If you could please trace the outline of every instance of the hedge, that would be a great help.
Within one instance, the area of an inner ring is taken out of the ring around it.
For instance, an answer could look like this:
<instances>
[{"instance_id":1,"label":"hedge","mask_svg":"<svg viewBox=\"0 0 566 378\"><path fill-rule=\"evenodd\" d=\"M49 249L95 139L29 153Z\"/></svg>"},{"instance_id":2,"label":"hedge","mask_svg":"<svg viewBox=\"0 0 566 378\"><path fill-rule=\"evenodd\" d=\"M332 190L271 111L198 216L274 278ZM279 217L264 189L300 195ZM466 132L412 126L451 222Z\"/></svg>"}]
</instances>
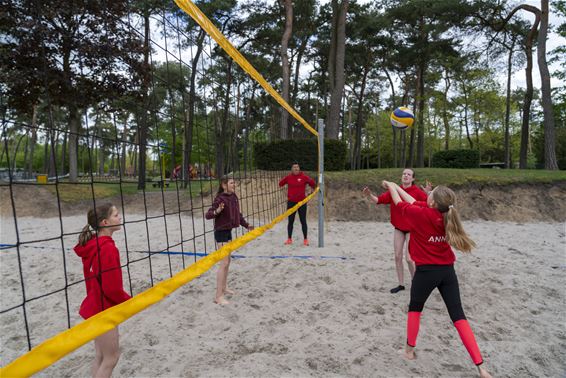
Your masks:
<instances>
[{"instance_id":1,"label":"hedge","mask_svg":"<svg viewBox=\"0 0 566 378\"><path fill-rule=\"evenodd\" d=\"M437 152L433 154L432 166L438 168L479 168L479 151L470 149L461 149L459 150L446 150Z\"/></svg>"},{"instance_id":2,"label":"hedge","mask_svg":"<svg viewBox=\"0 0 566 378\"><path fill-rule=\"evenodd\" d=\"M254 149L255 161L258 168L265 170L286 170L290 168L292 163L296 160L300 165L302 170L310 171L314 171L318 170L318 156L317 141L314 139L296 140L281 140L265 143L254 143ZM344 169L346 162L347 151L345 142L329 139L325 139L324 160L325 165L324 169L330 171L336 171Z\"/></svg>"}]
</instances>

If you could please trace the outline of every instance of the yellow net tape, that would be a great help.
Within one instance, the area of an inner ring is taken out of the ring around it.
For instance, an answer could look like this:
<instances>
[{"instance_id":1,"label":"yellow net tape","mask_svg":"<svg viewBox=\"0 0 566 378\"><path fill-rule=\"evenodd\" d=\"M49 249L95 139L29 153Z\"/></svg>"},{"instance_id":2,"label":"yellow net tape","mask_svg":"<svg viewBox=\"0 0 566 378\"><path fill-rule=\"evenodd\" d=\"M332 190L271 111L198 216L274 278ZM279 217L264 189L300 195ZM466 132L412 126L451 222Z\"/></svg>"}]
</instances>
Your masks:
<instances>
[{"instance_id":1,"label":"yellow net tape","mask_svg":"<svg viewBox=\"0 0 566 378\"><path fill-rule=\"evenodd\" d=\"M287 217L318 193L318 187L310 195L296 205L274 219L268 224L256 228L231 242L214 252L198 261L174 276L135 296L131 299L108 309L45 341L4 367L0 371L0 377L27 377L44 369L74 350L112 329L137 313L158 302L182 286L206 272L215 264L227 256L232 252L260 236L275 225Z\"/></svg>"},{"instance_id":2,"label":"yellow net tape","mask_svg":"<svg viewBox=\"0 0 566 378\"><path fill-rule=\"evenodd\" d=\"M224 36L214 25L201 11L194 3L189 0L175 0L176 4L196 21L233 59L245 71L252 77L290 114L315 136L318 136L317 131L310 126L272 87L263 77L242 55Z\"/></svg>"}]
</instances>

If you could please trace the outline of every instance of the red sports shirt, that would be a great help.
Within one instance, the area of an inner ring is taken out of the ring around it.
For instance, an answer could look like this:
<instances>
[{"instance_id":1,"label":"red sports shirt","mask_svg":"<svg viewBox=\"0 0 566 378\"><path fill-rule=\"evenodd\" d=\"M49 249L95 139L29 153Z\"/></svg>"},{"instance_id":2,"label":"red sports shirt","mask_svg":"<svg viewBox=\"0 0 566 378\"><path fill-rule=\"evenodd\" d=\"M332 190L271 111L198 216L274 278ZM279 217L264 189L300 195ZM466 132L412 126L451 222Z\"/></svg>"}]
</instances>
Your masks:
<instances>
[{"instance_id":1,"label":"red sports shirt","mask_svg":"<svg viewBox=\"0 0 566 378\"><path fill-rule=\"evenodd\" d=\"M307 184L314 189L316 185L313 179L301 172L297 175L290 174L286 176L279 182L280 188L286 184L288 185L288 201L295 202L300 202L306 198L305 189Z\"/></svg>"},{"instance_id":2,"label":"red sports shirt","mask_svg":"<svg viewBox=\"0 0 566 378\"><path fill-rule=\"evenodd\" d=\"M451 247L446 241L446 237L443 216L436 208L423 207L405 202L400 202L396 205L390 205L399 211L410 231L409 250L410 255L416 265L450 265L454 263L455 259L455 255Z\"/></svg>"},{"instance_id":3,"label":"red sports shirt","mask_svg":"<svg viewBox=\"0 0 566 378\"><path fill-rule=\"evenodd\" d=\"M409 231L409 227L405 219L401 215L401 211L394 205L389 191L386 191L378 197L378 204L391 204L390 209L390 221L393 226L398 229L406 232ZM403 188L406 192L418 201L427 201L427 194L417 186L414 184L407 188Z\"/></svg>"}]
</instances>

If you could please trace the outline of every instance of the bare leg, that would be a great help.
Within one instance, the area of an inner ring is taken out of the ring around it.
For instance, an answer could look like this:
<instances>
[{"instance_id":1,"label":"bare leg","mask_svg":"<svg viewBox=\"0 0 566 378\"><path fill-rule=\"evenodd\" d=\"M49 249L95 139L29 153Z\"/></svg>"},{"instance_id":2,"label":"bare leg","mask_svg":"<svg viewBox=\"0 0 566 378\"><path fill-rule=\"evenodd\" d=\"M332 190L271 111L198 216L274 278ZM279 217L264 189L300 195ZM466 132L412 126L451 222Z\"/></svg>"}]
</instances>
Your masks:
<instances>
[{"instance_id":1,"label":"bare leg","mask_svg":"<svg viewBox=\"0 0 566 378\"><path fill-rule=\"evenodd\" d=\"M91 370L91 374L94 378L101 364L102 360L102 352L99 347L99 345L95 340L94 346L95 344L95 357Z\"/></svg>"},{"instance_id":2,"label":"bare leg","mask_svg":"<svg viewBox=\"0 0 566 378\"><path fill-rule=\"evenodd\" d=\"M111 377L112 372L118 361L120 356L119 345L119 336L118 327L109 331L95 339L95 347L97 351L100 351L102 359L98 368L94 373L93 376L97 378L102 378Z\"/></svg>"},{"instance_id":3,"label":"bare leg","mask_svg":"<svg viewBox=\"0 0 566 378\"><path fill-rule=\"evenodd\" d=\"M227 288L227 278L231 261L231 257L229 256L228 255L225 271L225 276L223 282L223 294L230 294L231 296L235 292Z\"/></svg>"},{"instance_id":4,"label":"bare leg","mask_svg":"<svg viewBox=\"0 0 566 378\"><path fill-rule=\"evenodd\" d=\"M492 378L491 374L489 374L485 368L481 365L477 367L479 372L480 378Z\"/></svg>"},{"instance_id":5,"label":"bare leg","mask_svg":"<svg viewBox=\"0 0 566 378\"><path fill-rule=\"evenodd\" d=\"M394 229L394 242L395 262L399 285L404 285L404 276L403 255L403 248L405 241L405 234L397 229Z\"/></svg>"},{"instance_id":6,"label":"bare leg","mask_svg":"<svg viewBox=\"0 0 566 378\"><path fill-rule=\"evenodd\" d=\"M217 272L217 285L215 298L214 302L218 304L224 305L229 303L224 297L224 292L226 288L226 284L228 272L228 269L230 261L230 256L229 256L220 261ZM218 247L222 247L226 243L218 243Z\"/></svg>"},{"instance_id":7,"label":"bare leg","mask_svg":"<svg viewBox=\"0 0 566 378\"><path fill-rule=\"evenodd\" d=\"M413 278L415 273L416 267L414 262L411 258L408 251L408 247L410 235L407 236L407 241L405 249L405 255L409 271L411 275L411 279Z\"/></svg>"},{"instance_id":8,"label":"bare leg","mask_svg":"<svg viewBox=\"0 0 566 378\"><path fill-rule=\"evenodd\" d=\"M404 350L403 357L408 360L415 360L417 357L413 347L406 345Z\"/></svg>"}]
</instances>

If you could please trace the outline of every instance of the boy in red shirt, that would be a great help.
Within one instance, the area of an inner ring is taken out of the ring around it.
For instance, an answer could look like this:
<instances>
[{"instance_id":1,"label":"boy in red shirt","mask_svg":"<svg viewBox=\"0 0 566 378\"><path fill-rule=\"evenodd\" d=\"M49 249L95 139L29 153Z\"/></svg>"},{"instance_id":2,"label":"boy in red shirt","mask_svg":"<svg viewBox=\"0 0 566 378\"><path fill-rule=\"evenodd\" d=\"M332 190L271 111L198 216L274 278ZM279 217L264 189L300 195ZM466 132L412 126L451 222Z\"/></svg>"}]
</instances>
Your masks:
<instances>
[{"instance_id":1,"label":"boy in red shirt","mask_svg":"<svg viewBox=\"0 0 566 378\"><path fill-rule=\"evenodd\" d=\"M392 202L390 193L386 192L378 196L372 194L369 188L365 187L362 192L370 197L376 204L390 204L390 221L394 228L394 248L396 269L398 278L398 286L389 291L394 294L405 289L404 282L403 251L406 239L409 235L409 231L406 222L402 216L400 210L396 208ZM402 174L401 181L402 185L402 189L415 198L420 201L426 201L428 195L420 188L414 184L415 178L415 172L411 169L405 169ZM407 254L406 259L409 271L412 277L415 271L415 265ZM426 190L430 190L428 181Z\"/></svg>"},{"instance_id":2,"label":"boy in red shirt","mask_svg":"<svg viewBox=\"0 0 566 378\"><path fill-rule=\"evenodd\" d=\"M288 188L288 195L287 210L306 198L305 191L307 185L314 189L316 185L313 179L301 172L299 164L294 162L291 168L291 174L286 176L279 182L279 186L282 187L287 184ZM306 218L307 208L307 204L303 204L298 210L300 220L304 239L303 245L308 246L309 244L307 233L307 222ZM288 245L292 244L292 240L293 226L295 218L295 212L288 217L288 238L284 244Z\"/></svg>"},{"instance_id":3,"label":"boy in red shirt","mask_svg":"<svg viewBox=\"0 0 566 378\"><path fill-rule=\"evenodd\" d=\"M472 360L477 367L480 377L488 378L492 377L483 366L483 360L476 340L462 308L458 281L454 267L455 256L451 246L463 252L469 253L476 246L464 230L458 213L454 206L456 199L455 193L447 187L439 186L429 193L425 207L425 203L417 201L394 183L384 181L382 185L388 189L395 207L400 211L411 234L411 239L409 245L409 252L416 265L416 270L412 283L407 325L407 343L404 353L405 358L412 360L416 358L414 350L420 324L420 316L426 301L434 289L438 289L445 303L451 319Z\"/></svg>"}]
</instances>

